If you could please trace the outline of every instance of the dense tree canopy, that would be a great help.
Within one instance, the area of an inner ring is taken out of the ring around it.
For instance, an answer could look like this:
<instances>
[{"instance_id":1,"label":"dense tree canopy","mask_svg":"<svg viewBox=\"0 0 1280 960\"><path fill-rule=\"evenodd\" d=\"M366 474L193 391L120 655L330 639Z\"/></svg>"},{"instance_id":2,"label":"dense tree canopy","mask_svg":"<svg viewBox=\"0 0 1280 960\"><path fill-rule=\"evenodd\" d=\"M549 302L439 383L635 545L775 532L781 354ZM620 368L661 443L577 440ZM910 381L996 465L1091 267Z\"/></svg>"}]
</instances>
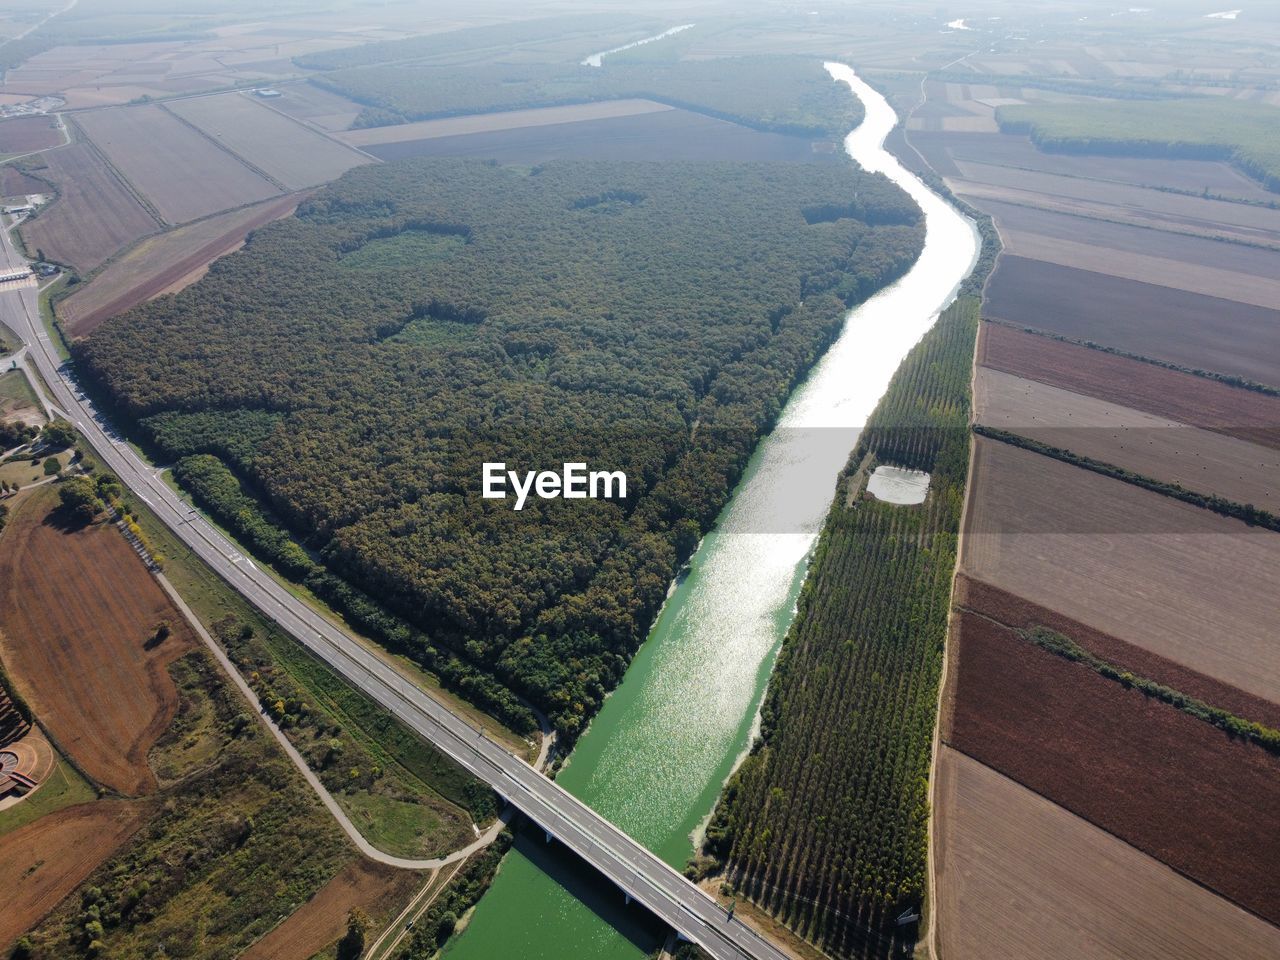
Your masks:
<instances>
[{"instance_id":1,"label":"dense tree canopy","mask_svg":"<svg viewBox=\"0 0 1280 960\"><path fill-rule=\"evenodd\" d=\"M795 384L839 329L845 308L905 271L920 250L917 208L886 180L839 165L554 163L527 173L474 161L420 160L358 169L304 205L296 218L262 229L243 252L218 262L203 282L109 322L77 348L78 359L144 435L171 457L211 454L237 473L230 484L205 458L180 470L241 534L301 575L312 560L285 545L238 500L240 479L309 550L322 592L340 594L337 574L415 624L399 641L442 672L471 666L464 683L485 702L503 699L492 677L546 709L562 731L574 734L616 681L645 632L676 568L720 510L752 447ZM626 500L530 500L522 511L480 496L485 461L505 461L513 470L558 469L565 460L627 473ZM372 605L353 593L341 605Z\"/></svg>"}]
</instances>

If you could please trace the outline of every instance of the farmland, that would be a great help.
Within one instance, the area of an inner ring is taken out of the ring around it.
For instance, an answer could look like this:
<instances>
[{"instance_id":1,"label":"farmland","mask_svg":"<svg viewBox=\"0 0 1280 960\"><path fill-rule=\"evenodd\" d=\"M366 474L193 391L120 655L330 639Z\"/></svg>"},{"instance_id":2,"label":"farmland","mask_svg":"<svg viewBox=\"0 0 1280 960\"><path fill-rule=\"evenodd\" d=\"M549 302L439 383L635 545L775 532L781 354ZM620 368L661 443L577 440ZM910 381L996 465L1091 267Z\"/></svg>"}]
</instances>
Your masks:
<instances>
[{"instance_id":1,"label":"farmland","mask_svg":"<svg viewBox=\"0 0 1280 960\"><path fill-rule=\"evenodd\" d=\"M1014 243L1019 237L1031 236L1053 241L1064 241L1073 255L1085 245L1113 252L1110 268L1094 271L1108 273L1114 269L1127 270L1127 256L1136 255L1176 263L1185 280L1198 287L1204 285L1194 279L1202 265L1217 274L1230 273L1263 280L1274 279L1280 271L1280 252L1256 246L1220 242L1187 235L1053 212L986 199L981 206L999 221L1002 232L1012 235ZM1094 270L1092 266L1063 257L1062 265ZM1215 295L1233 299L1237 292L1234 287L1216 291Z\"/></svg>"},{"instance_id":2,"label":"farmland","mask_svg":"<svg viewBox=\"0 0 1280 960\"><path fill-rule=\"evenodd\" d=\"M109 527L63 530L49 514L58 497L48 488L14 516L5 532L5 549L0 557L0 615L4 660L17 687L58 742L93 779L129 796L153 792L157 782L147 762L148 752L175 715L178 697L166 666L191 648L192 634L125 540ZM172 624L172 635L161 644L148 643L161 620ZM130 696L103 696L103 690L130 691Z\"/></svg>"},{"instance_id":3,"label":"farmland","mask_svg":"<svg viewBox=\"0 0 1280 960\"><path fill-rule=\"evenodd\" d=\"M955 708L947 743L1270 921L1280 920L1280 883L1270 865L1280 853L1280 804L1276 803L1280 757L1252 743L1230 738L1207 722L1039 647L1006 627L969 612L961 612L952 635L958 654L954 676Z\"/></svg>"},{"instance_id":4,"label":"farmland","mask_svg":"<svg viewBox=\"0 0 1280 960\"><path fill-rule=\"evenodd\" d=\"M93 147L85 143L76 143L43 155L43 167L31 168L39 177L49 180L59 193L58 200L36 218L23 224L19 230L29 250L50 259L69 265L82 273L91 271L120 249L159 229L160 225L104 163Z\"/></svg>"},{"instance_id":5,"label":"farmland","mask_svg":"<svg viewBox=\"0 0 1280 960\"><path fill-rule=\"evenodd\" d=\"M72 336L86 335L108 318L160 295L175 293L201 278L212 262L240 247L248 233L293 211L301 197L290 195L206 219L144 240L109 265L88 284L77 288L71 295L59 301L56 310L65 330Z\"/></svg>"},{"instance_id":6,"label":"farmland","mask_svg":"<svg viewBox=\"0 0 1280 960\"><path fill-rule=\"evenodd\" d=\"M1194 491L1220 496L1240 504L1251 504L1267 512L1280 513L1280 451L1129 408L983 367L975 377L975 410L980 424L1025 436L1036 441Z\"/></svg>"},{"instance_id":7,"label":"farmland","mask_svg":"<svg viewBox=\"0 0 1280 960\"><path fill-rule=\"evenodd\" d=\"M40 640L60 649L61 623L91 614L111 626L121 608L131 615L123 644L98 644L92 627L83 627L72 661L63 654L56 680L42 674L33 688L26 660L5 648L6 665L41 721L74 750L90 774L110 784L108 762L129 748L125 773L156 794L141 800L97 800L57 810L0 837L0 845L23 851L2 858L22 881L5 883L20 894L19 910L4 912L18 932L27 927L33 957L45 960L78 954L88 930L112 957L149 959L159 938L176 951L230 957L319 889L351 856L341 835L271 739L261 735L253 719L203 651L183 642L184 622L171 607L172 634L145 654L168 665L155 667L167 683L168 722L139 749L140 736L125 730L118 743L95 742L96 754L82 754L86 737L73 741L58 734L67 727L54 712L76 696L87 719L109 724L102 734L116 733L116 716L141 713L134 701L148 702L148 675L126 676L113 657L130 666L143 660L145 638L129 633L152 629L148 604L163 593L118 532L103 524L70 532L45 522L51 490L24 498L4 536L3 560L22 559L19 605L6 595L0 614L11 640L28 632L24 623L13 624L11 609L39 618ZM14 590L9 570L5 570L5 590ZM83 882L80 895L62 898ZM79 592L68 595L65 581Z\"/></svg>"},{"instance_id":8,"label":"farmland","mask_svg":"<svg viewBox=\"0 0 1280 960\"><path fill-rule=\"evenodd\" d=\"M924 893L926 799L924 793L958 527L965 454L969 364L977 323L977 301L967 299L951 307L903 362L850 460L850 471L869 454L876 460L932 471L930 496L922 507L899 507L864 497L851 503L835 498L762 709L760 739L731 780L707 829L706 851L712 862L695 865L699 873L721 866L736 890L835 956L887 956L896 938L892 918L920 903Z\"/></svg>"},{"instance_id":9,"label":"farmland","mask_svg":"<svg viewBox=\"0 0 1280 960\"><path fill-rule=\"evenodd\" d=\"M0 837L0 883L6 891L5 909L0 914L0 950L6 950L15 940L77 887L144 824L150 813L149 805L143 801L101 800L75 806L53 813Z\"/></svg>"},{"instance_id":10,"label":"farmland","mask_svg":"<svg viewBox=\"0 0 1280 960\"><path fill-rule=\"evenodd\" d=\"M62 132L51 117L21 117L0 121L0 155L29 153L62 144L64 140Z\"/></svg>"},{"instance_id":11,"label":"farmland","mask_svg":"<svg viewBox=\"0 0 1280 960\"><path fill-rule=\"evenodd\" d=\"M329 132L343 131L349 129L363 107L358 103L315 84L291 84L281 91L282 96L272 104L277 109L299 120Z\"/></svg>"},{"instance_id":12,"label":"farmland","mask_svg":"<svg viewBox=\"0 0 1280 960\"><path fill-rule=\"evenodd\" d=\"M1128 406L1183 423L1274 448L1280 448L1280 398L1250 390L1244 390L1206 378L1074 344L1060 342L999 324L985 323L979 338L979 363L984 366L1123 406Z\"/></svg>"},{"instance_id":13,"label":"farmland","mask_svg":"<svg viewBox=\"0 0 1280 960\"><path fill-rule=\"evenodd\" d=\"M240 94L226 95L178 100L169 105L169 110L289 190L313 186L334 179L350 168L369 162L367 158L306 126Z\"/></svg>"},{"instance_id":14,"label":"farmland","mask_svg":"<svg viewBox=\"0 0 1280 960\"><path fill-rule=\"evenodd\" d=\"M1118 102L1083 105L1045 105L1006 107L997 112L1002 130L1029 133L1034 143L1045 149L1074 152L1227 159L1271 189L1280 191L1280 152L1275 143L1275 130L1280 121L1280 111L1273 106L1237 101L1176 100L1155 104Z\"/></svg>"},{"instance_id":15,"label":"farmland","mask_svg":"<svg viewBox=\"0 0 1280 960\"><path fill-rule=\"evenodd\" d=\"M1139 647L986 583L958 573L955 588L954 602L956 607L973 611L988 619L1022 631L1043 627L1067 636L1076 644L1091 654L1139 677L1143 677L1267 726L1280 729L1280 704L1247 693Z\"/></svg>"},{"instance_id":16,"label":"farmland","mask_svg":"<svg viewBox=\"0 0 1280 960\"><path fill-rule=\"evenodd\" d=\"M389 905L403 903L423 880L423 875L357 860L341 870L305 904L282 923L242 954L240 960L310 960L343 935L346 929L349 911L359 909L374 920L374 930L389 918Z\"/></svg>"},{"instance_id":17,"label":"farmland","mask_svg":"<svg viewBox=\"0 0 1280 960\"><path fill-rule=\"evenodd\" d=\"M1280 536L1058 461L983 438L977 439L961 570L970 575L1272 702L1280 698L1280 655L1271 639L1277 600L1267 583L1280 557ZM1129 588L1137 581L1144 585L1140 592Z\"/></svg>"},{"instance_id":18,"label":"farmland","mask_svg":"<svg viewBox=\"0 0 1280 960\"><path fill-rule=\"evenodd\" d=\"M1115 348L1193 368L1235 375L1266 384L1280 385L1280 339L1274 335L1280 320L1280 311L1102 275L1013 256L1003 256L987 288L986 316L1076 339L1099 342Z\"/></svg>"},{"instance_id":19,"label":"farmland","mask_svg":"<svg viewBox=\"0 0 1280 960\"><path fill-rule=\"evenodd\" d=\"M939 758L937 787L938 913L941 953L949 960L988 960L992 957L1035 957L1044 960L1111 960L1115 957L1157 956L1169 960L1267 960L1280 951L1280 931L1107 833L954 749L943 747Z\"/></svg>"},{"instance_id":20,"label":"farmland","mask_svg":"<svg viewBox=\"0 0 1280 960\"><path fill-rule=\"evenodd\" d=\"M87 112L77 117L76 123L124 178L155 207L162 218L170 224L180 224L229 208L265 199L279 192L277 187L164 109L150 104ZM200 183L200 190L190 188L193 179Z\"/></svg>"}]
</instances>

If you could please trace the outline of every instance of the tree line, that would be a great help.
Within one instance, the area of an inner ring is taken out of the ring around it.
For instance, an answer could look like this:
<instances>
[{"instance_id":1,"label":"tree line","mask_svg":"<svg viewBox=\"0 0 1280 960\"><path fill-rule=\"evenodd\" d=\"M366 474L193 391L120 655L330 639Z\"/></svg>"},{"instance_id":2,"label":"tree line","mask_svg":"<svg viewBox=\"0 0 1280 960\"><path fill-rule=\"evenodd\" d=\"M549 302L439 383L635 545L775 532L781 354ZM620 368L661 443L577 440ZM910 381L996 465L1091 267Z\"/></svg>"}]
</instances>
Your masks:
<instances>
[{"instance_id":1,"label":"tree line","mask_svg":"<svg viewBox=\"0 0 1280 960\"><path fill-rule=\"evenodd\" d=\"M913 920L900 925L899 918L919 914L925 889L929 763L967 465L969 380L978 319L978 301L968 297L949 308L904 361L864 431L839 485L842 491L865 459L932 471L926 502L916 506L894 506L863 494L849 503L838 495L827 519L801 596L797 616L785 640L762 707L760 736L722 794L708 828L702 856L689 865L694 877L722 870L725 882L834 957L891 957L916 940Z\"/></svg>"}]
</instances>

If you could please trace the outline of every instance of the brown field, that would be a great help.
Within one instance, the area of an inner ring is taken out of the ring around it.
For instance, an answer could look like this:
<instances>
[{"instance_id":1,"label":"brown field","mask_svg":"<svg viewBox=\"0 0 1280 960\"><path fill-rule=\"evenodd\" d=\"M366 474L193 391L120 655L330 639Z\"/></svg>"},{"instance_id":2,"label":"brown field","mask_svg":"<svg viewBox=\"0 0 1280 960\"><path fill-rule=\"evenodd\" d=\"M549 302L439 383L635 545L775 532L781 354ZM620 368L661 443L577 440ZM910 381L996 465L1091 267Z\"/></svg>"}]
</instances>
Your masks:
<instances>
[{"instance_id":1,"label":"brown field","mask_svg":"<svg viewBox=\"0 0 1280 960\"><path fill-rule=\"evenodd\" d=\"M1038 626L1045 626L1070 637L1080 646L1112 664L1248 719L1280 729L1280 705L1245 692L1180 665L1151 652L986 583L958 574L955 586L955 604L1012 627L1022 629Z\"/></svg>"},{"instance_id":2,"label":"brown field","mask_svg":"<svg viewBox=\"0 0 1280 960\"><path fill-rule=\"evenodd\" d=\"M175 225L227 209L258 201L280 193L277 187L170 113L156 105L147 104L82 113L75 121L129 183L149 200L165 220Z\"/></svg>"},{"instance_id":3,"label":"brown field","mask_svg":"<svg viewBox=\"0 0 1280 960\"><path fill-rule=\"evenodd\" d=\"M36 172L57 184L60 196L35 219L23 224L19 229L30 251L43 251L46 257L72 266L83 273L94 269L118 250L159 229L159 225L111 171L92 147L84 143L78 143L44 154L47 167Z\"/></svg>"},{"instance_id":4,"label":"brown field","mask_svg":"<svg viewBox=\"0 0 1280 960\"><path fill-rule=\"evenodd\" d=\"M677 108L622 117L557 124L365 146L365 151L387 161L416 156L477 156L509 163L535 164L558 158L579 158L615 160L741 160L811 162L837 162L844 156L830 144L817 144L802 138L762 132Z\"/></svg>"},{"instance_id":5,"label":"brown field","mask_svg":"<svg viewBox=\"0 0 1280 960\"><path fill-rule=\"evenodd\" d=\"M1043 193L1028 189L986 184L950 177L946 182L958 195L981 208L991 202L1019 205L1048 212L1151 229L1194 237L1213 239L1280 250L1275 231L1263 228L1235 226L1229 223L1187 217L1145 209L1139 206L1118 205Z\"/></svg>"},{"instance_id":6,"label":"brown field","mask_svg":"<svg viewBox=\"0 0 1280 960\"><path fill-rule=\"evenodd\" d=\"M291 214L301 197L293 194L211 218L147 239L111 264L88 284L82 286L71 296L59 302L56 309L66 331L74 337L86 335L107 319L156 296L177 292L202 277L212 262L242 246L248 233L270 221Z\"/></svg>"},{"instance_id":7,"label":"brown field","mask_svg":"<svg viewBox=\"0 0 1280 960\"><path fill-rule=\"evenodd\" d=\"M54 812L0 837L0 889L5 890L5 908L0 913L0 949L6 952L15 939L30 928L69 894L101 863L137 831L150 814L146 802L115 800L101 800Z\"/></svg>"},{"instance_id":8,"label":"brown field","mask_svg":"<svg viewBox=\"0 0 1280 960\"><path fill-rule=\"evenodd\" d=\"M120 533L105 523L69 532L51 522L50 511L58 501L52 487L45 487L9 519L0 558L0 650L12 680L57 744L93 779L120 793L135 795L154 791L157 780L147 762L148 751L170 722L177 707L177 693L166 666L196 643L190 629ZM170 621L172 636L148 650L147 642L160 620Z\"/></svg>"},{"instance_id":9,"label":"brown field","mask_svg":"<svg viewBox=\"0 0 1280 960\"><path fill-rule=\"evenodd\" d=\"M335 179L348 169L369 162L368 157L317 132L313 129L241 94L234 94L180 100L167 105L169 109L290 190L313 186Z\"/></svg>"},{"instance_id":10,"label":"brown field","mask_svg":"<svg viewBox=\"0 0 1280 960\"><path fill-rule=\"evenodd\" d=\"M1084 820L961 753L945 746L939 755L936 794L937 916L941 960L988 960L1034 957L1038 960L1114 960L1119 957L1170 960L1267 960L1280 954L1280 931Z\"/></svg>"},{"instance_id":11,"label":"brown field","mask_svg":"<svg viewBox=\"0 0 1280 960\"><path fill-rule=\"evenodd\" d=\"M63 134L52 117L31 116L0 121L0 154L19 154L42 150L62 144L64 140Z\"/></svg>"},{"instance_id":12,"label":"brown field","mask_svg":"<svg viewBox=\"0 0 1280 960\"><path fill-rule=\"evenodd\" d=\"M983 209L995 217L1003 236L1029 236L1063 242L1073 251L1084 245L1113 252L1110 272L1125 270L1128 257L1132 255L1176 262L1187 275L1182 282L1196 282L1197 268L1203 266L1217 273L1273 280L1280 274L1280 252L1263 248L1219 242L1198 237L1070 215L988 200L982 203ZM1239 300L1235 290L1220 290L1215 295ZM1066 263L1088 269L1083 264Z\"/></svg>"},{"instance_id":13,"label":"brown field","mask_svg":"<svg viewBox=\"0 0 1280 960\"><path fill-rule=\"evenodd\" d=\"M271 103L274 108L327 131L343 131L349 128L364 106L337 93L309 83L296 83L281 88L282 96Z\"/></svg>"},{"instance_id":14,"label":"brown field","mask_svg":"<svg viewBox=\"0 0 1280 960\"><path fill-rule=\"evenodd\" d=\"M979 423L1085 456L1200 493L1213 494L1280 515L1280 451L1186 424L986 367L978 367L974 382L974 410Z\"/></svg>"},{"instance_id":15,"label":"brown field","mask_svg":"<svg viewBox=\"0 0 1280 960\"><path fill-rule=\"evenodd\" d=\"M1280 920L1280 875L1273 867L1280 859L1280 758L1253 744L1232 739L1208 723L1038 647L987 618L962 610L954 623L953 641L955 706L947 743L1273 923Z\"/></svg>"},{"instance_id":16,"label":"brown field","mask_svg":"<svg viewBox=\"0 0 1280 960\"><path fill-rule=\"evenodd\" d=\"M1037 335L1000 324L983 323L979 340L978 361L981 365L1176 420L1184 423L1280 449L1280 398L1230 386L1209 379Z\"/></svg>"},{"instance_id":17,"label":"brown field","mask_svg":"<svg viewBox=\"0 0 1280 960\"><path fill-rule=\"evenodd\" d=\"M1186 366L1239 376L1280 387L1280 311L1103 275L1004 254L986 286L985 316Z\"/></svg>"},{"instance_id":18,"label":"brown field","mask_svg":"<svg viewBox=\"0 0 1280 960\"><path fill-rule=\"evenodd\" d=\"M667 105L641 99L627 99L581 104L480 114L421 121L398 125L352 130L338 138L354 146L362 147L389 143L474 134L615 118L662 112L675 109Z\"/></svg>"},{"instance_id":19,"label":"brown field","mask_svg":"<svg viewBox=\"0 0 1280 960\"><path fill-rule=\"evenodd\" d=\"M11 165L4 165L0 170L0 196L6 197L22 197L33 194L45 193L50 189L48 184L24 173Z\"/></svg>"},{"instance_id":20,"label":"brown field","mask_svg":"<svg viewBox=\"0 0 1280 960\"><path fill-rule=\"evenodd\" d=\"M1280 535L1045 457L984 438L977 438L961 561L962 572L1259 697L1280 703L1280 647L1274 641L1274 626L1280 619L1280 596L1274 588L1274 571L1280 567Z\"/></svg>"},{"instance_id":21,"label":"brown field","mask_svg":"<svg viewBox=\"0 0 1280 960\"><path fill-rule=\"evenodd\" d=\"M1280 278L1262 277L1200 265L1191 266L1182 261L1136 253L1117 255L1116 251L1089 242L1078 242L1002 228L1000 233L1005 253L1023 258L1047 262L1121 278L1280 310Z\"/></svg>"},{"instance_id":22,"label":"brown field","mask_svg":"<svg viewBox=\"0 0 1280 960\"><path fill-rule=\"evenodd\" d=\"M1273 237L1280 231L1280 210L1256 205L1241 204L1161 191L1128 184L1055 174L984 163L955 160L961 179L966 182L1035 193L1067 200L1078 200L1145 213L1191 224L1226 225L1244 230L1255 230ZM1147 162L1153 170L1160 164ZM1275 194L1266 198L1275 201Z\"/></svg>"},{"instance_id":23,"label":"brown field","mask_svg":"<svg viewBox=\"0 0 1280 960\"><path fill-rule=\"evenodd\" d=\"M384 918L424 881L422 874L396 869L361 859L353 862L338 873L305 904L241 955L240 960L309 960L344 934L349 911L357 907L375 919Z\"/></svg>"}]
</instances>

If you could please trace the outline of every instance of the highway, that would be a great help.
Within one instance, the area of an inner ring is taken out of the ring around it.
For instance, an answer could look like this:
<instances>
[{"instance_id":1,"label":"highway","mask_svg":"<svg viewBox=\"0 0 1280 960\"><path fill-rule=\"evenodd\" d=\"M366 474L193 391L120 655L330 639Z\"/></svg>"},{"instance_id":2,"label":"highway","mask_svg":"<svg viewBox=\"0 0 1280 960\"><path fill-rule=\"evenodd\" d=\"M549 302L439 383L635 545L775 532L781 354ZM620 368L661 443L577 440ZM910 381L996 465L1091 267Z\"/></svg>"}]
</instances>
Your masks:
<instances>
[{"instance_id":1,"label":"highway","mask_svg":"<svg viewBox=\"0 0 1280 960\"><path fill-rule=\"evenodd\" d=\"M784 960L790 956L730 915L715 900L601 816L421 690L413 682L296 597L251 562L165 484L156 471L127 446L75 385L73 373L61 360L41 322L35 288L0 291L0 320L28 345L26 360L39 372L52 395L54 406L67 413L106 467L165 523L188 547L244 597L345 678L483 781L552 836L591 864L619 887L620 893L641 903L686 939L696 943L716 959ZM0 263L24 264L7 230L0 228Z\"/></svg>"}]
</instances>

